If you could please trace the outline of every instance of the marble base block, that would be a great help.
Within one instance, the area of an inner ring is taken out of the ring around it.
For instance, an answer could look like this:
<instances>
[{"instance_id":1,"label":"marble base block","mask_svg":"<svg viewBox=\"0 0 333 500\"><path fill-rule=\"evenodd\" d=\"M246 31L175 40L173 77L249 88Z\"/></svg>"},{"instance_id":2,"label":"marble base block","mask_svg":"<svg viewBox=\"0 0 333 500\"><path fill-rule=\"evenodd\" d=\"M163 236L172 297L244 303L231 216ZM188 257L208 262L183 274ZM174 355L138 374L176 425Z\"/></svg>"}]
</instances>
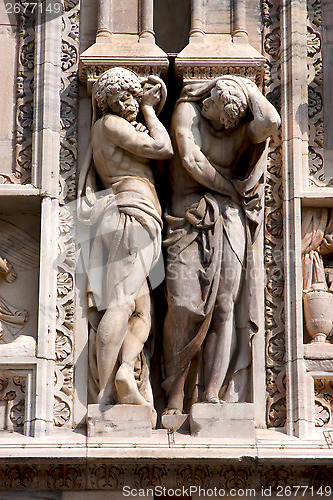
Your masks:
<instances>
[{"instance_id":1,"label":"marble base block","mask_svg":"<svg viewBox=\"0 0 333 500\"><path fill-rule=\"evenodd\" d=\"M239 438L248 440L254 439L255 434L254 417L254 403L224 403L219 404L203 403L199 403L192 405L190 415L190 426L191 434L199 437L216 438L231 438L229 439Z\"/></svg>"},{"instance_id":2,"label":"marble base block","mask_svg":"<svg viewBox=\"0 0 333 500\"><path fill-rule=\"evenodd\" d=\"M174 415L162 415L161 424L162 422L162 428L175 431L184 432L189 432L190 428L189 427L189 414L176 414Z\"/></svg>"},{"instance_id":3,"label":"marble base block","mask_svg":"<svg viewBox=\"0 0 333 500\"><path fill-rule=\"evenodd\" d=\"M304 359L310 359L333 360L333 346L330 342L326 341L327 342L312 342L308 344L304 344Z\"/></svg>"},{"instance_id":4,"label":"marble base block","mask_svg":"<svg viewBox=\"0 0 333 500\"><path fill-rule=\"evenodd\" d=\"M139 405L121 404L110 406L96 404L88 405L87 423L88 433L89 437L99 436L132 437L148 437L152 435L151 408L143 405Z\"/></svg>"}]
</instances>

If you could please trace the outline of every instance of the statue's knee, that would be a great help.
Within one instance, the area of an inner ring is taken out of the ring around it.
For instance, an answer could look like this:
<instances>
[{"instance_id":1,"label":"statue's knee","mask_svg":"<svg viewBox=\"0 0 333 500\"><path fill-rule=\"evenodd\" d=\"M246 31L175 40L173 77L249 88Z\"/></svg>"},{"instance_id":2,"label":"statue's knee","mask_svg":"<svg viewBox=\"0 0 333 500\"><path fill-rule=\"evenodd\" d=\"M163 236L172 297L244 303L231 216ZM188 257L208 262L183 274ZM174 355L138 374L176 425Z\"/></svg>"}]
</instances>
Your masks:
<instances>
[{"instance_id":1,"label":"statue's knee","mask_svg":"<svg viewBox=\"0 0 333 500\"><path fill-rule=\"evenodd\" d=\"M219 321L226 321L232 316L234 308L234 302L231 296L226 294L222 294L217 297L214 315Z\"/></svg>"}]
</instances>

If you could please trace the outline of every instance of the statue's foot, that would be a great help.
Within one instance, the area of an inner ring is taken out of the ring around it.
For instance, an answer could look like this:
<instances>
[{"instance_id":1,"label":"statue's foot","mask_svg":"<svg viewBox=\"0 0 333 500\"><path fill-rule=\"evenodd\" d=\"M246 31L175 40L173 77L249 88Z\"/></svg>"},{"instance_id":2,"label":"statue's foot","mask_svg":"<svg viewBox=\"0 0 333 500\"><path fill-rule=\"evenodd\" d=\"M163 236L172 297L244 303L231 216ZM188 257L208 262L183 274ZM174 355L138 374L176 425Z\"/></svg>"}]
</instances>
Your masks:
<instances>
[{"instance_id":1,"label":"statue's foot","mask_svg":"<svg viewBox=\"0 0 333 500\"><path fill-rule=\"evenodd\" d=\"M111 401L111 396L109 392L105 389L104 389L99 392L97 399L98 404L107 406L112 404Z\"/></svg>"},{"instance_id":2,"label":"statue's foot","mask_svg":"<svg viewBox=\"0 0 333 500\"><path fill-rule=\"evenodd\" d=\"M121 404L127 404L146 405L151 406L140 393L138 389L137 384L135 380L133 369L127 364L123 363L118 370L115 377L115 383L117 391L118 397L118 402Z\"/></svg>"},{"instance_id":3,"label":"statue's foot","mask_svg":"<svg viewBox=\"0 0 333 500\"><path fill-rule=\"evenodd\" d=\"M183 414L183 411L181 409L177 408L167 408L163 411L162 416L169 415L176 415Z\"/></svg>"},{"instance_id":4,"label":"statue's foot","mask_svg":"<svg viewBox=\"0 0 333 500\"><path fill-rule=\"evenodd\" d=\"M217 396L215 395L210 395L206 393L204 393L202 399L203 402L213 404L222 404L223 401Z\"/></svg>"},{"instance_id":5,"label":"statue's foot","mask_svg":"<svg viewBox=\"0 0 333 500\"><path fill-rule=\"evenodd\" d=\"M153 428L156 428L157 413L153 406L141 395L138 389L135 379L133 370L130 366L125 363L123 363L118 370L115 377L115 383L118 395L118 402L121 404L127 404L144 405L149 407L151 411L151 415L150 419Z\"/></svg>"}]
</instances>

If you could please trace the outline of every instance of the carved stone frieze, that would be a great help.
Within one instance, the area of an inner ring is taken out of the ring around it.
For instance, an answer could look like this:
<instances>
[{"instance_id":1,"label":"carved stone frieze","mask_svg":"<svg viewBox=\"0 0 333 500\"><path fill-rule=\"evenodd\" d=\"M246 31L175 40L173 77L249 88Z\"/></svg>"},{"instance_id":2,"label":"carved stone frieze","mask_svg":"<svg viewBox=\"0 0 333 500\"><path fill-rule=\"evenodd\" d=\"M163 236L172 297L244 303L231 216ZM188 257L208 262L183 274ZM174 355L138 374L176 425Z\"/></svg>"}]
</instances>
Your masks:
<instances>
[{"instance_id":1,"label":"carved stone frieze","mask_svg":"<svg viewBox=\"0 0 333 500\"><path fill-rule=\"evenodd\" d=\"M121 491L124 486L134 488L137 492L158 487L162 488L181 488L188 491L190 486L196 486L208 491L214 488L224 492L223 496L234 495L235 490L246 492L253 497L257 491L258 498L267 487L270 491L270 496L276 492L281 496L286 492L291 492L294 496L296 488L306 493L306 488L313 489L332 485L333 476L333 468L326 465L289 466L280 464L272 465L257 464L253 466L246 464L221 464L205 463L201 465L193 463L183 464L179 463L154 465L143 461L142 465L128 462L117 464L113 461L84 462L68 463L55 460L34 465L26 463L7 464L3 462L0 466L0 490L56 490L60 491L81 490L116 490ZM188 482L182 478L189 478Z\"/></svg>"},{"instance_id":2,"label":"carved stone frieze","mask_svg":"<svg viewBox=\"0 0 333 500\"><path fill-rule=\"evenodd\" d=\"M196 60L194 61L186 61L187 65L177 69L176 75L183 77L184 81L190 83L193 81L210 80L225 75L231 75L245 77L253 81L260 87L263 80L263 65L259 63L255 65L243 65L239 63L236 65L230 65L222 64L217 62L205 64L201 61Z\"/></svg>"},{"instance_id":3,"label":"carved stone frieze","mask_svg":"<svg viewBox=\"0 0 333 500\"><path fill-rule=\"evenodd\" d=\"M272 427L284 427L286 419L285 378L285 345L284 322L284 302L283 289L284 285L283 272L284 265L283 248L283 228L282 207L283 199L282 176L281 137L271 141L268 157L268 171L266 189L265 259L267 282L265 292L266 342L266 354L267 388L268 395L267 404L267 426ZM264 79L264 87L266 96L275 106L279 111L281 106L280 57L280 2L276 0L263 0L264 44L265 53L267 60Z\"/></svg>"},{"instance_id":4,"label":"carved stone frieze","mask_svg":"<svg viewBox=\"0 0 333 500\"><path fill-rule=\"evenodd\" d=\"M165 77L167 68L164 66L149 64L149 60L145 61L142 65L139 65L137 59L133 58L132 60L129 58L125 60L121 59L122 58L116 59L110 64L92 64L86 67L85 66L81 67L80 78L83 82L87 84L88 93L90 93L92 86L101 74L103 73L111 67L115 67L120 66L135 72L140 78L144 78L150 75L161 77Z\"/></svg>"}]
</instances>

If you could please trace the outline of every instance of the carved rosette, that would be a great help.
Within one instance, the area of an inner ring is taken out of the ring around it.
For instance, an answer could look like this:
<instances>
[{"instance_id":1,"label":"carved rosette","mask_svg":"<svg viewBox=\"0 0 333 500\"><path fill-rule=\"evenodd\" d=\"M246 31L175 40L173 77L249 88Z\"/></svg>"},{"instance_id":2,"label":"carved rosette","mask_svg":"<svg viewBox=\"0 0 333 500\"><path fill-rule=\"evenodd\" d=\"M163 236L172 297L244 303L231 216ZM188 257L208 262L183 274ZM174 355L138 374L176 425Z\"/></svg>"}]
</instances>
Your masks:
<instances>
[{"instance_id":1,"label":"carved rosette","mask_svg":"<svg viewBox=\"0 0 333 500\"><path fill-rule=\"evenodd\" d=\"M73 0L63 0L62 30L61 75L61 140L60 159L60 200L59 213L58 264L57 287L57 326L54 411L54 423L56 427L72 426L73 410L73 342L75 267L74 219L66 204L74 200L76 196L77 135L77 111L78 77L79 25L79 1Z\"/></svg>"},{"instance_id":2,"label":"carved rosette","mask_svg":"<svg viewBox=\"0 0 333 500\"><path fill-rule=\"evenodd\" d=\"M266 346L267 390L268 394L267 407L267 427L281 427L285 425L286 417L285 362L284 306L283 288L284 284L283 272L284 267L283 248L283 228L282 205L283 201L282 170L281 141L280 136L277 142L271 141L268 159L268 170L265 201L265 265L267 280L265 292ZM264 91L267 98L280 112L281 104L280 63L280 2L276 0L262 0L264 31L264 52L267 59L264 80Z\"/></svg>"},{"instance_id":3,"label":"carved rosette","mask_svg":"<svg viewBox=\"0 0 333 500\"><path fill-rule=\"evenodd\" d=\"M309 140L308 144L309 164L309 179L310 185L317 186L323 186L332 185L333 179L326 178L324 164L324 133L323 110L323 71L322 48L322 5L321 0L307 0L308 14L307 38L308 68L308 98Z\"/></svg>"}]
</instances>

